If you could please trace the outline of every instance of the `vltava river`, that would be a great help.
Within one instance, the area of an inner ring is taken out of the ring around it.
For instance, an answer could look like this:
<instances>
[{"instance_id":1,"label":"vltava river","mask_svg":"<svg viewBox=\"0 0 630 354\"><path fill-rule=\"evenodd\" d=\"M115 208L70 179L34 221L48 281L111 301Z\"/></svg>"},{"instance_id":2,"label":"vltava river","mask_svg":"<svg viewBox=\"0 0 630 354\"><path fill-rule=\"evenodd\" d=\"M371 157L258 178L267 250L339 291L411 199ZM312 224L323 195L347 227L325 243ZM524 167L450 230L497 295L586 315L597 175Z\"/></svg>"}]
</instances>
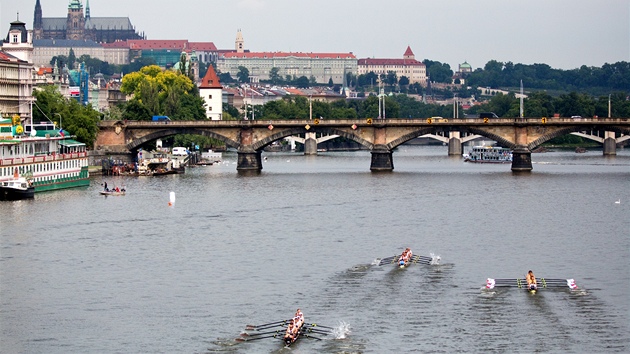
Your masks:
<instances>
[{"instance_id":1,"label":"vltava river","mask_svg":"<svg viewBox=\"0 0 630 354\"><path fill-rule=\"evenodd\" d=\"M190 169L183 175L147 178L107 177L108 186L125 185L129 193L123 197L103 197L98 194L103 177L93 177L90 188L37 194L33 201L0 202L0 351L4 353L251 353L279 352L308 353L479 352L630 352L630 150L619 150L617 157L605 158L599 150L580 154L559 151L532 155L534 171L523 174L511 173L509 165L478 165L447 157L447 147L403 146L394 153L394 173L370 173L370 152L329 152L315 157L292 153L267 153L260 176L244 176L236 173L236 153L225 153L223 164ZM277 338L241 343L234 341L247 325L288 319L299 306L308 321L328 326L348 325L351 332L343 339L303 339L287 350ZM516 288L487 293L480 291L487 278L522 278L528 269L545 278L574 278L581 290L546 289L533 296ZM407 246L419 255L440 254L442 261L440 266L414 265L406 269L371 265L375 258L399 254ZM168 207L170 190L176 193L176 205Z\"/></svg>"}]
</instances>

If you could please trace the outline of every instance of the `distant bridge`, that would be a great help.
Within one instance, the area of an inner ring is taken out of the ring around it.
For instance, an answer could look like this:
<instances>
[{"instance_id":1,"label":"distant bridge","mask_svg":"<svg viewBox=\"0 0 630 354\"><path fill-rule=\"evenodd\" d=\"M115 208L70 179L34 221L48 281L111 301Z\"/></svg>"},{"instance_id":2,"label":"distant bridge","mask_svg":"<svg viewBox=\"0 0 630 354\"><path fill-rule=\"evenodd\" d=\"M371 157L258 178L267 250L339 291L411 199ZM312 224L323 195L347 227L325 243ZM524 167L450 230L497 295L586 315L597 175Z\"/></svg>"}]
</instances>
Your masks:
<instances>
[{"instance_id":1,"label":"distant bridge","mask_svg":"<svg viewBox=\"0 0 630 354\"><path fill-rule=\"evenodd\" d=\"M237 170L262 170L261 153L265 147L285 137L300 135L305 135L305 149L316 151L316 135L336 135L356 142L371 151L371 171L393 171L393 149L412 139L428 134L448 136L449 154L462 154L463 134L482 136L498 142L502 146L513 150L512 171L532 171L531 151L545 142L557 137L576 132L605 131L602 141L604 155L616 155L616 145L630 138L630 118L506 118L484 119L475 118L455 119L436 118L420 119L386 119L382 120L364 119L340 120L317 119L311 120L259 120L237 121L171 121L163 122L141 121L102 121L98 124L100 129L94 149L110 154L130 154L147 142L177 134L192 134L206 136L219 140L236 149L238 154Z\"/></svg>"}]
</instances>

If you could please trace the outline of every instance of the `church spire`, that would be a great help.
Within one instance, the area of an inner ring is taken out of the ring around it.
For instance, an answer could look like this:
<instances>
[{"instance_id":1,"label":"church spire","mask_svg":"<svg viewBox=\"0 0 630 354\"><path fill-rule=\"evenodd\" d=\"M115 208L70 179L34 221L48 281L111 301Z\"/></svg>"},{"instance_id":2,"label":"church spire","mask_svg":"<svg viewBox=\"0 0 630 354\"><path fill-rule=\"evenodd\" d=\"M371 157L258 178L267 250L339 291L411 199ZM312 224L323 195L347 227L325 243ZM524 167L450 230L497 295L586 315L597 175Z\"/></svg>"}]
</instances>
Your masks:
<instances>
[{"instance_id":1,"label":"church spire","mask_svg":"<svg viewBox=\"0 0 630 354\"><path fill-rule=\"evenodd\" d=\"M90 9L89 0L87 0L86 5L86 10L85 15L86 21L90 19Z\"/></svg>"},{"instance_id":2,"label":"church spire","mask_svg":"<svg viewBox=\"0 0 630 354\"><path fill-rule=\"evenodd\" d=\"M34 13L34 19L33 28L36 29L42 28L42 11L41 7L40 0L37 0L36 3Z\"/></svg>"}]
</instances>

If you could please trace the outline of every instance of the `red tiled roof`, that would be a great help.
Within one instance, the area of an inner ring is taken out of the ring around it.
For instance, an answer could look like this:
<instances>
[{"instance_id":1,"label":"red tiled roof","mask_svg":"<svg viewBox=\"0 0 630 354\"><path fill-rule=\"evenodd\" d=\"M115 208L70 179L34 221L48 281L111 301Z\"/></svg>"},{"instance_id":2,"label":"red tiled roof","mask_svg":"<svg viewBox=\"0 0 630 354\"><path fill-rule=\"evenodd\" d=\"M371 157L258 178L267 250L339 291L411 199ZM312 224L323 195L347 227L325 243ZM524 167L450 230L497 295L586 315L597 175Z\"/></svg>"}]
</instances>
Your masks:
<instances>
[{"instance_id":1,"label":"red tiled roof","mask_svg":"<svg viewBox=\"0 0 630 354\"><path fill-rule=\"evenodd\" d=\"M218 77L212 65L209 65L206 73L204 77L201 81L199 88L222 88L222 85L221 85Z\"/></svg>"},{"instance_id":2,"label":"red tiled roof","mask_svg":"<svg viewBox=\"0 0 630 354\"><path fill-rule=\"evenodd\" d=\"M17 62L26 62L16 57L5 52L0 50L0 61Z\"/></svg>"},{"instance_id":3,"label":"red tiled roof","mask_svg":"<svg viewBox=\"0 0 630 354\"><path fill-rule=\"evenodd\" d=\"M323 59L356 59L356 56L352 52L346 53L314 53L292 52L250 52L240 53L230 52L222 55L226 58L245 58L249 59L254 58L279 58L296 57L300 58Z\"/></svg>"},{"instance_id":4,"label":"red tiled roof","mask_svg":"<svg viewBox=\"0 0 630 354\"><path fill-rule=\"evenodd\" d=\"M101 45L105 48L129 48L129 45L127 41L126 40L124 41L117 41L109 43L102 43Z\"/></svg>"},{"instance_id":5,"label":"red tiled roof","mask_svg":"<svg viewBox=\"0 0 630 354\"><path fill-rule=\"evenodd\" d=\"M411 46L408 46L404 54L404 56L414 56L414 54L410 47Z\"/></svg>"},{"instance_id":6,"label":"red tiled roof","mask_svg":"<svg viewBox=\"0 0 630 354\"><path fill-rule=\"evenodd\" d=\"M40 76L45 74L48 73L52 74L53 72L53 68L51 67L40 67L38 70L37 75L41 75Z\"/></svg>"},{"instance_id":7,"label":"red tiled roof","mask_svg":"<svg viewBox=\"0 0 630 354\"><path fill-rule=\"evenodd\" d=\"M358 59L358 65L406 65L410 66L413 65L420 66L424 66L425 64L421 62L414 59L389 59L369 58L364 59Z\"/></svg>"},{"instance_id":8,"label":"red tiled roof","mask_svg":"<svg viewBox=\"0 0 630 354\"><path fill-rule=\"evenodd\" d=\"M217 49L214 43L212 42L189 42L188 48L192 50L199 51L217 51Z\"/></svg>"},{"instance_id":9,"label":"red tiled roof","mask_svg":"<svg viewBox=\"0 0 630 354\"><path fill-rule=\"evenodd\" d=\"M186 40L127 40L130 49L134 50L157 49L171 49L182 50L186 48L188 41Z\"/></svg>"}]
</instances>

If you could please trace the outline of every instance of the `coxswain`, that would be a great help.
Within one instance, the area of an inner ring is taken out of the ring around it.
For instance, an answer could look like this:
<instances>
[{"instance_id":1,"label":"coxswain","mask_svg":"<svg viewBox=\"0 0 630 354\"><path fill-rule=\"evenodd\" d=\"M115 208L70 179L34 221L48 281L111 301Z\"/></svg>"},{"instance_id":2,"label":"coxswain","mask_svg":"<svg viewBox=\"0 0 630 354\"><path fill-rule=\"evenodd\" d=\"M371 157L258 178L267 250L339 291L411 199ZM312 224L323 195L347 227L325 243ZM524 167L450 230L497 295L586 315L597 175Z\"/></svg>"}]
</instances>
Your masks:
<instances>
[{"instance_id":1,"label":"coxswain","mask_svg":"<svg viewBox=\"0 0 630 354\"><path fill-rule=\"evenodd\" d=\"M528 286L528 290L537 290L537 282L534 273L533 274L532 270L529 270L526 276L527 286Z\"/></svg>"}]
</instances>

